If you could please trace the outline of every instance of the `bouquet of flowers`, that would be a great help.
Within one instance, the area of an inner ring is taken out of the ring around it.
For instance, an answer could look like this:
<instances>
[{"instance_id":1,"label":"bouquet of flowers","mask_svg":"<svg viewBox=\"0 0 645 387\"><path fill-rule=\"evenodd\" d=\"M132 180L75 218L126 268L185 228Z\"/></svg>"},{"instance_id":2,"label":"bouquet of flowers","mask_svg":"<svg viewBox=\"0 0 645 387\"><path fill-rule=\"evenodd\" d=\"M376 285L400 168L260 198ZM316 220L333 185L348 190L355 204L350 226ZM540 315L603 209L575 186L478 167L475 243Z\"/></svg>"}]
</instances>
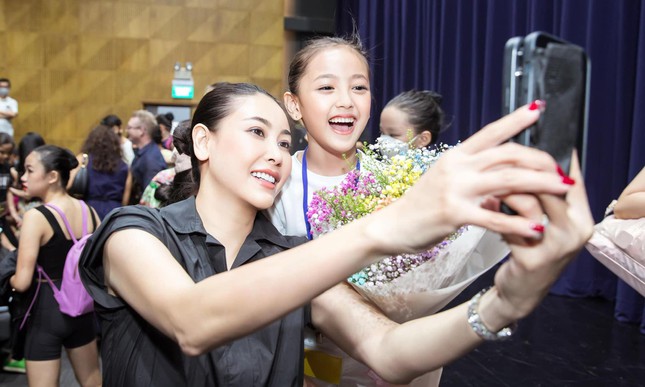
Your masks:
<instances>
[{"instance_id":1,"label":"bouquet of flowers","mask_svg":"<svg viewBox=\"0 0 645 387\"><path fill-rule=\"evenodd\" d=\"M361 294L373 302L393 320L401 322L434 313L443 307L478 277L506 256L509 250L498 234L473 226L464 226L427 251L415 254L404 254L388 257L363 269L348 278L348 282ZM383 144L377 143L366 150L361 156L361 169L350 172L339 186L319 190L314 195L307 214L313 236L317 237L359 218L384 207L401 197L450 146L441 144L432 149L405 149L390 157L383 157Z\"/></svg>"}]
</instances>

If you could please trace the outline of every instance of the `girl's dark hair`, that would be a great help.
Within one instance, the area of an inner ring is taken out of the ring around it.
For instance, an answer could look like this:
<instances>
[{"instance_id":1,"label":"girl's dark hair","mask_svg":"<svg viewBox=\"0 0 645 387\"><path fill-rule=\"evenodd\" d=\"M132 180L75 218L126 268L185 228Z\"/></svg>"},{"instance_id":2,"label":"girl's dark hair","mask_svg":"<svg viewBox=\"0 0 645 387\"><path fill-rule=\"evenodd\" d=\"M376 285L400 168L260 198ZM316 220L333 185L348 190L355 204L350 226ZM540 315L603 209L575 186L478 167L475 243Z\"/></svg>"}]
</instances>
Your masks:
<instances>
[{"instance_id":1,"label":"girl's dark hair","mask_svg":"<svg viewBox=\"0 0 645 387\"><path fill-rule=\"evenodd\" d=\"M289 68L288 83L289 91L297 96L298 90L299 83L305 72L308 65L311 61L312 57L320 51L328 48L345 47L352 49L364 59L369 73L368 56L357 33L355 33L346 38L342 37L320 37L310 40L305 47L298 51L291 62Z\"/></svg>"},{"instance_id":2,"label":"girl's dark hair","mask_svg":"<svg viewBox=\"0 0 645 387\"><path fill-rule=\"evenodd\" d=\"M122 151L120 145L120 140L117 134L112 130L111 126L99 125L92 130L88 135L80 151L91 155L92 159L92 168L97 171L109 173L114 173L117 169L122 156Z\"/></svg>"},{"instance_id":3,"label":"girl's dark hair","mask_svg":"<svg viewBox=\"0 0 645 387\"><path fill-rule=\"evenodd\" d=\"M78 166L79 163L74 154L68 149L53 145L41 145L32 151L36 153L40 156L40 161L43 165L46 172L56 171L59 173L61 185L65 189L69 180L70 171Z\"/></svg>"},{"instance_id":4,"label":"girl's dark hair","mask_svg":"<svg viewBox=\"0 0 645 387\"><path fill-rule=\"evenodd\" d=\"M4 132L0 132L0 145L11 144L12 146L12 150L15 145L14 141L12 136Z\"/></svg>"},{"instance_id":5,"label":"girl's dark hair","mask_svg":"<svg viewBox=\"0 0 645 387\"><path fill-rule=\"evenodd\" d=\"M389 101L384 108L390 107L394 107L401 110L408 116L408 120L413 127L415 135L427 130L432 133L432 139L431 144L437 141L443 125L444 117L444 113L440 106L442 102L442 96L432 91L424 90L420 91L416 90L410 90L401 93Z\"/></svg>"},{"instance_id":6,"label":"girl's dark hair","mask_svg":"<svg viewBox=\"0 0 645 387\"><path fill-rule=\"evenodd\" d=\"M33 132L27 132L21 139L18 145L18 162L16 166L16 169L18 173L18 182L20 177L24 174L25 170L24 164L27 157L33 150L40 146L45 145L45 141L42 136L37 133Z\"/></svg>"},{"instance_id":7,"label":"girl's dark hair","mask_svg":"<svg viewBox=\"0 0 645 387\"><path fill-rule=\"evenodd\" d=\"M120 127L122 125L122 121L121 120L118 116L112 114L105 117L101 120L100 125L104 125L109 127L118 126Z\"/></svg>"},{"instance_id":8,"label":"girl's dark hair","mask_svg":"<svg viewBox=\"0 0 645 387\"><path fill-rule=\"evenodd\" d=\"M270 93L256 85L245 83L235 83L221 82L215 84L214 88L203 96L195 110L190 126L178 126L175 130L173 136L173 143L179 154L185 154L190 156L192 168L192 189L186 189L182 192L189 192L196 193L199 187L200 178L199 165L193 151L192 130L197 124L201 124L205 126L211 131L216 131L221 120L227 117L232 112L236 98L262 94L267 96L274 100L278 106L283 107Z\"/></svg>"}]
</instances>

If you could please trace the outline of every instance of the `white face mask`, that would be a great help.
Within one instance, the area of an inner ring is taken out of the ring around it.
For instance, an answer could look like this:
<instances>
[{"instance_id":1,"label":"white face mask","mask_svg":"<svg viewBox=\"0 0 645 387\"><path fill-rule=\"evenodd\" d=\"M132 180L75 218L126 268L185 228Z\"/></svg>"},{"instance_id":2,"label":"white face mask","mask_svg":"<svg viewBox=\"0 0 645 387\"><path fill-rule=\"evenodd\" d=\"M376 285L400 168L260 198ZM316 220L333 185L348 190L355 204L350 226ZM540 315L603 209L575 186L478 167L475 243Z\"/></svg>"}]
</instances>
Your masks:
<instances>
[{"instance_id":1,"label":"white face mask","mask_svg":"<svg viewBox=\"0 0 645 387\"><path fill-rule=\"evenodd\" d=\"M0 87L0 96L4 97L8 95L9 93L9 88L4 87Z\"/></svg>"},{"instance_id":2,"label":"white face mask","mask_svg":"<svg viewBox=\"0 0 645 387\"><path fill-rule=\"evenodd\" d=\"M395 138L388 135L382 135L376 139L376 143L378 144L380 153L385 157L390 158L397 155L402 155L406 154L409 148L409 142L405 142L401 140Z\"/></svg>"}]
</instances>

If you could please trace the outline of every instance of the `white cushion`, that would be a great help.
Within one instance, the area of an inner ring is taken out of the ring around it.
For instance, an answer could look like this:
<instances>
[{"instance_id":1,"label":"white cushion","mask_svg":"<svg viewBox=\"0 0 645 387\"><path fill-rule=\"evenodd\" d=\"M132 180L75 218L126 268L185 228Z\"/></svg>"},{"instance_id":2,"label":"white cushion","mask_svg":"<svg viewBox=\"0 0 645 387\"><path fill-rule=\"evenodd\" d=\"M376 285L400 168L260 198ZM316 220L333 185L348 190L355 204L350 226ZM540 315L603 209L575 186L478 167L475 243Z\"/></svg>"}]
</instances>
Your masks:
<instances>
[{"instance_id":1,"label":"white cushion","mask_svg":"<svg viewBox=\"0 0 645 387\"><path fill-rule=\"evenodd\" d=\"M615 218L612 214L595 226L595 231L591 238L586 245L587 250L600 262L606 266L620 278L630 285L642 295L645 296L645 218L624 220Z\"/></svg>"}]
</instances>

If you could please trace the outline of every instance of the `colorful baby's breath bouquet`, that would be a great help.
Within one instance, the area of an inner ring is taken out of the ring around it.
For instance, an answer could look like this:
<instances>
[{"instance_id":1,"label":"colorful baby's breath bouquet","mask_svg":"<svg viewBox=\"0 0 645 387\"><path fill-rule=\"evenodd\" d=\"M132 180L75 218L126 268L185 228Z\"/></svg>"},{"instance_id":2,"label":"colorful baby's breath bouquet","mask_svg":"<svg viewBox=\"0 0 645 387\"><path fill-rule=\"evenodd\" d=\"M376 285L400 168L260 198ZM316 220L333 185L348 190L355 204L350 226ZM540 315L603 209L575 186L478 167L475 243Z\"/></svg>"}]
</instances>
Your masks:
<instances>
[{"instance_id":1,"label":"colorful baby's breath bouquet","mask_svg":"<svg viewBox=\"0 0 645 387\"><path fill-rule=\"evenodd\" d=\"M357 291L380 307L389 317L397 321L404 321L433 313L444 306L469 284L508 254L508 249L499 236L475 226L464 226L430 249L416 254L404 254L388 257L363 269L347 280ZM311 227L312 237L318 237L386 206L398 199L419 180L421 176L450 146L441 144L431 149L404 148L392 155L391 150L383 149L387 144L366 145L366 151L360 155L360 170L352 170L338 186L317 191L314 195L307 214ZM419 210L423 212L425 203L419 203ZM388 153L392 157L383 157Z\"/></svg>"}]
</instances>

